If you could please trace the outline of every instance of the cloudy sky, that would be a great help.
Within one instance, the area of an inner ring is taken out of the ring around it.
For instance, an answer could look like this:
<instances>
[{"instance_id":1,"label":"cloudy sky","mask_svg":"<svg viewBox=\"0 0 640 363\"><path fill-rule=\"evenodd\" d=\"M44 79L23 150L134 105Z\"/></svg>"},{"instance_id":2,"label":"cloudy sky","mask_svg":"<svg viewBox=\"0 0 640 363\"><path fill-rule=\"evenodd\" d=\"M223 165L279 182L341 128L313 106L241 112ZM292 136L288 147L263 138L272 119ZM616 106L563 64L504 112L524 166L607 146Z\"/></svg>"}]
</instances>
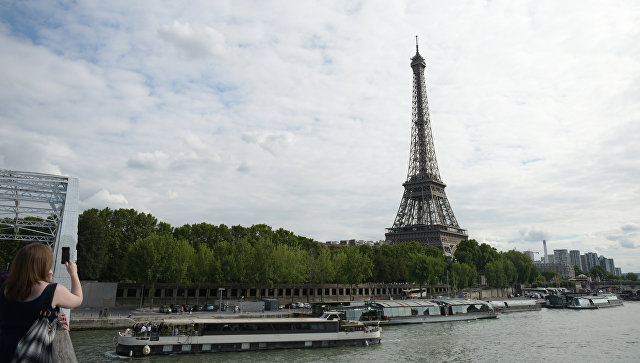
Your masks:
<instances>
[{"instance_id":1,"label":"cloudy sky","mask_svg":"<svg viewBox=\"0 0 640 363\"><path fill-rule=\"evenodd\" d=\"M0 168L67 175L80 178L82 208L136 208L175 226L201 222L248 226L262 222L322 241L352 238L379 241L394 219L401 198L408 165L411 112L411 72L409 59L415 52L415 34L420 37L420 51L427 61L426 75L436 153L449 200L459 222L473 238L501 249L542 251L542 239L547 239L550 251L562 248L596 252L615 259L622 271L640 271L640 4L633 1L359 1L185 1L0 1L0 9Z\"/></svg>"}]
</instances>

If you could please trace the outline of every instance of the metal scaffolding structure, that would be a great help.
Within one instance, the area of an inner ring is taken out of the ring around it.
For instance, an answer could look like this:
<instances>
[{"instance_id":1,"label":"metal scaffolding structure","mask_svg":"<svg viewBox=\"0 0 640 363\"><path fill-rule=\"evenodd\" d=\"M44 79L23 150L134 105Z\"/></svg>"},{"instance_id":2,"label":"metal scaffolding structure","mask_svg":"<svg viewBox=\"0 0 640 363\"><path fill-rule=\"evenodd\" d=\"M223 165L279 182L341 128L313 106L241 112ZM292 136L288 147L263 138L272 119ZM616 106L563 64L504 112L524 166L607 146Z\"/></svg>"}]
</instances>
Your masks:
<instances>
[{"instance_id":1,"label":"metal scaffolding structure","mask_svg":"<svg viewBox=\"0 0 640 363\"><path fill-rule=\"evenodd\" d=\"M75 261L77 240L78 206L79 197L78 190L78 182L76 178L39 173L15 171L0 169L0 243L7 243L3 241L37 242L46 243L53 251L55 262L60 260L62 247L69 248L71 260ZM64 280L70 278L64 268L57 268L62 264L54 263L53 267L54 277L60 282L66 285Z\"/></svg>"},{"instance_id":2,"label":"metal scaffolding structure","mask_svg":"<svg viewBox=\"0 0 640 363\"><path fill-rule=\"evenodd\" d=\"M411 60L411 66L413 73L412 123L411 142L409 164L407 178L403 184L404 192L397 214L392 227L386 229L385 238L392 244L404 242L416 241L424 245L439 247L447 254L453 253L457 244L468 237L466 230L460 228L454 214L444 190L446 186L441 179L437 162L431 127L424 72L426 65L425 59L419 54L416 38L416 53Z\"/></svg>"}]
</instances>

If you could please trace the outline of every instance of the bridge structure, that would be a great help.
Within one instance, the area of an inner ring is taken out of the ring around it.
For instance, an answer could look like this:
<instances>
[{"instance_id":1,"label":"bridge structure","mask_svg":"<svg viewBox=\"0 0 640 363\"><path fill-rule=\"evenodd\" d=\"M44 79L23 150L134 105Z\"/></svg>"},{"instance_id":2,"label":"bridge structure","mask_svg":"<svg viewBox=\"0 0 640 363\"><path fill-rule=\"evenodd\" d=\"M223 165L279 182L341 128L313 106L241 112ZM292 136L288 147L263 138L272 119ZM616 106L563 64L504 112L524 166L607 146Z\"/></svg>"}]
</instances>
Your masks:
<instances>
[{"instance_id":1,"label":"bridge structure","mask_svg":"<svg viewBox=\"0 0 640 363\"><path fill-rule=\"evenodd\" d=\"M55 281L71 289L71 279L64 266L61 262L63 254L68 255L70 260L75 262L77 258L77 250L79 187L78 179L65 176L0 169L0 245L15 241L22 243L37 242L47 244L53 250L54 262L52 267Z\"/></svg>"},{"instance_id":2,"label":"bridge structure","mask_svg":"<svg viewBox=\"0 0 640 363\"><path fill-rule=\"evenodd\" d=\"M627 291L636 294L640 289L640 281L602 281L598 282L594 281L590 283L591 291L596 291L600 290L619 293Z\"/></svg>"}]
</instances>

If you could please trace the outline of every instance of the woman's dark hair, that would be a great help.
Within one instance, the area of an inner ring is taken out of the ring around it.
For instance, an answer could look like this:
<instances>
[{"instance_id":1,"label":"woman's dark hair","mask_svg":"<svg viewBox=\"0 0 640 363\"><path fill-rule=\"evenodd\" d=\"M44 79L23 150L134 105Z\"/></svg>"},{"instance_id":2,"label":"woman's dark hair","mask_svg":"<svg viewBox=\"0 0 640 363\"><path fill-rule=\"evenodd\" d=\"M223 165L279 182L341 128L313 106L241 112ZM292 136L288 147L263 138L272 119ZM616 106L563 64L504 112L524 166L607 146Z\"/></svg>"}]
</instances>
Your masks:
<instances>
[{"instance_id":1,"label":"woman's dark hair","mask_svg":"<svg viewBox=\"0 0 640 363\"><path fill-rule=\"evenodd\" d=\"M11 265L8 278L5 283L5 295L8 301L24 301L31 293L33 286L39 281L47 281L48 275L53 263L53 256L52 251L47 245L39 243L31 243L21 248L16 255Z\"/></svg>"}]
</instances>

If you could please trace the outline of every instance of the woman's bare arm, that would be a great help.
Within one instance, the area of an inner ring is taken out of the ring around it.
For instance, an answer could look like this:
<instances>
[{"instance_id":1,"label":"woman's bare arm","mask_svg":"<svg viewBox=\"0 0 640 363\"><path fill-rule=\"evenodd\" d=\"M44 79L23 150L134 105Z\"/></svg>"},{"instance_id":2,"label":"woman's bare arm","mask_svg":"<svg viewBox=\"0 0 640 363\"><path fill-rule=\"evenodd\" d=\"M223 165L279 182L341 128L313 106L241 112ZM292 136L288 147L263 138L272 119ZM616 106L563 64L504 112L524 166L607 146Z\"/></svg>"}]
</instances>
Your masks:
<instances>
[{"instance_id":1,"label":"woman's bare arm","mask_svg":"<svg viewBox=\"0 0 640 363\"><path fill-rule=\"evenodd\" d=\"M73 262L70 261L65 263L66 268L71 278L71 292L65 286L58 284L53 298L52 305L54 307L69 308L69 309L77 307L82 303L83 297L81 285L77 272L77 265Z\"/></svg>"}]
</instances>

